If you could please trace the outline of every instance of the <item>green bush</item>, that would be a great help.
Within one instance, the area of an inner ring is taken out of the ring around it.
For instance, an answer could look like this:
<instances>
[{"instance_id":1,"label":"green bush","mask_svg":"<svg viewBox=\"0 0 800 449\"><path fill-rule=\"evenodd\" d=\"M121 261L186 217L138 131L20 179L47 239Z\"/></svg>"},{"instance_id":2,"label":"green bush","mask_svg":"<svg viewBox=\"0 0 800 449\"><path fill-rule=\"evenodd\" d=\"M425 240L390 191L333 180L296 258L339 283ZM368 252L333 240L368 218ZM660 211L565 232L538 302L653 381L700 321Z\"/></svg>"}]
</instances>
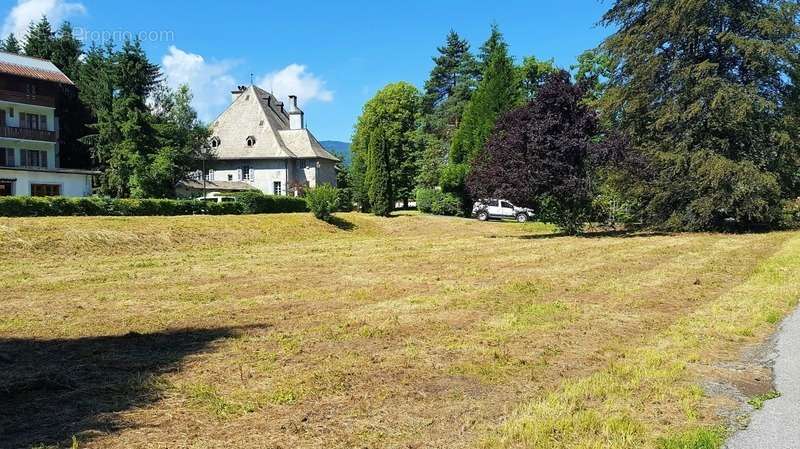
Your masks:
<instances>
[{"instance_id":1,"label":"green bush","mask_svg":"<svg viewBox=\"0 0 800 449\"><path fill-rule=\"evenodd\" d=\"M416 192L416 201L418 210L424 213L438 215L455 216L459 216L463 214L463 205L460 199L456 196L450 193L443 192L435 189L419 188Z\"/></svg>"},{"instance_id":2,"label":"green bush","mask_svg":"<svg viewBox=\"0 0 800 449\"><path fill-rule=\"evenodd\" d=\"M333 212L338 209L340 201L338 189L328 184L323 185L306 191L306 200L308 208L316 218L326 221L330 221Z\"/></svg>"},{"instance_id":3,"label":"green bush","mask_svg":"<svg viewBox=\"0 0 800 449\"><path fill-rule=\"evenodd\" d=\"M237 194L237 202L241 204L242 209L244 214L286 213L303 212L307 211L306 201L301 198L265 195L258 191L248 191Z\"/></svg>"},{"instance_id":4,"label":"green bush","mask_svg":"<svg viewBox=\"0 0 800 449\"><path fill-rule=\"evenodd\" d=\"M88 198L42 197L8 197L0 198L0 216L11 217L79 216L170 216L193 215L228 215L303 212L307 210L304 199L281 197L270 197L260 194L248 196L249 202L242 201L222 203L214 203L191 200L145 199L113 199L93 197Z\"/></svg>"},{"instance_id":5,"label":"green bush","mask_svg":"<svg viewBox=\"0 0 800 449\"><path fill-rule=\"evenodd\" d=\"M783 216L782 218L784 228L795 229L800 229L800 198L796 198L798 199L785 201L783 205Z\"/></svg>"}]
</instances>

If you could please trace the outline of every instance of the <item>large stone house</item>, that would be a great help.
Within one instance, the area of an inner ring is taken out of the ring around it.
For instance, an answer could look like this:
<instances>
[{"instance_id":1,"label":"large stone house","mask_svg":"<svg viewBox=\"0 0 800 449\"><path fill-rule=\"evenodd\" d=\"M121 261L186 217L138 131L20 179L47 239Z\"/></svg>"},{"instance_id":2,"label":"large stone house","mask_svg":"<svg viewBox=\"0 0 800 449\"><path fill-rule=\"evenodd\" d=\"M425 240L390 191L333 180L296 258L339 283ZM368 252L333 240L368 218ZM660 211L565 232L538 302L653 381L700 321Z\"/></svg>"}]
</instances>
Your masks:
<instances>
[{"instance_id":1,"label":"large stone house","mask_svg":"<svg viewBox=\"0 0 800 449\"><path fill-rule=\"evenodd\" d=\"M255 189L271 195L296 195L303 189L326 184L336 185L336 164L340 161L325 149L305 127L304 114L297 106L297 97L291 95L288 109L271 94L256 86L252 85L248 87L241 86L233 93L233 102L211 125L211 142L214 158L206 163L205 173L180 184L177 191L180 196L201 196L203 191L221 193Z\"/></svg>"},{"instance_id":2,"label":"large stone house","mask_svg":"<svg viewBox=\"0 0 800 449\"><path fill-rule=\"evenodd\" d=\"M59 106L65 95L75 95L74 83L49 61L0 51L0 196L63 196L76 197L92 195L92 178L100 173L87 170L61 168L60 163L59 122Z\"/></svg>"}]
</instances>

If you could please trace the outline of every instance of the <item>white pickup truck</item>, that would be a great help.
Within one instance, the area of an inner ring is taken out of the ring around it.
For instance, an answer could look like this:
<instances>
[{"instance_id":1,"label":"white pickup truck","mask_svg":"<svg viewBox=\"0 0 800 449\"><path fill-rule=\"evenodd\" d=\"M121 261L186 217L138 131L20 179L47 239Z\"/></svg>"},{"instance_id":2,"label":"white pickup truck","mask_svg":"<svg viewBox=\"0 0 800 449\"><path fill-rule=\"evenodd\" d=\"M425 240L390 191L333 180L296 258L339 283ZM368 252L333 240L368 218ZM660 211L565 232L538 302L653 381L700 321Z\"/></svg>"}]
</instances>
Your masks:
<instances>
[{"instance_id":1,"label":"white pickup truck","mask_svg":"<svg viewBox=\"0 0 800 449\"><path fill-rule=\"evenodd\" d=\"M520 223L524 223L534 218L535 215L532 209L519 207L515 206L510 202L506 200L488 199L476 201L473 207L472 216L481 221L486 221L490 219L513 219Z\"/></svg>"}]
</instances>

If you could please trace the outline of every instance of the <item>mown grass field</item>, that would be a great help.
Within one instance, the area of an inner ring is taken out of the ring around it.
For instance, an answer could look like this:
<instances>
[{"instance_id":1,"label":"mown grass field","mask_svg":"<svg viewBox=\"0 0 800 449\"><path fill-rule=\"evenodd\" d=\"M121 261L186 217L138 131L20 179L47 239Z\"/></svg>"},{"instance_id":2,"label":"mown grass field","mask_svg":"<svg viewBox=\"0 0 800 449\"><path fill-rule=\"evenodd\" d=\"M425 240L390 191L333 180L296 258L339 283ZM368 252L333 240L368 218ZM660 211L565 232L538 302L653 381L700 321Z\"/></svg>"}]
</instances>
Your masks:
<instances>
[{"instance_id":1,"label":"mown grass field","mask_svg":"<svg viewBox=\"0 0 800 449\"><path fill-rule=\"evenodd\" d=\"M411 215L385 219L343 213L337 227L300 215L224 217L0 219L0 447L7 448L524 448L710 448L721 443L727 415L742 405L725 392L735 387L746 397L758 397L770 392L769 374L748 355L771 334L800 296L800 233L737 235L708 234L559 237L542 224L489 223Z\"/></svg>"}]
</instances>

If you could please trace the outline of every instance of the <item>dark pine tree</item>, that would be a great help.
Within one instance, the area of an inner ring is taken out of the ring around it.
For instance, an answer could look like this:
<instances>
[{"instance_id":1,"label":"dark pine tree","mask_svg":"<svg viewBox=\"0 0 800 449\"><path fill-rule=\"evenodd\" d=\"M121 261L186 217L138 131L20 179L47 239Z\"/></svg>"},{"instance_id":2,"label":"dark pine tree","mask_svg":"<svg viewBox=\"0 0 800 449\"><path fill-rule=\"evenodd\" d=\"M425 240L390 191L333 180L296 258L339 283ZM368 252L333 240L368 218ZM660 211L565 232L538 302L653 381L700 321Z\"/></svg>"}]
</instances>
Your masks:
<instances>
[{"instance_id":1,"label":"dark pine tree","mask_svg":"<svg viewBox=\"0 0 800 449\"><path fill-rule=\"evenodd\" d=\"M10 33L4 41L2 41L2 45L0 49L5 52L19 54L22 52L22 49L19 42L13 33Z\"/></svg>"},{"instance_id":2,"label":"dark pine tree","mask_svg":"<svg viewBox=\"0 0 800 449\"><path fill-rule=\"evenodd\" d=\"M81 139L89 133L88 125L92 119L90 110L81 100L77 90L73 88L65 88L59 102L58 111L60 119L61 165L66 168L86 168L92 165L90 148ZM80 85L82 46L73 33L72 26L67 22L63 22L53 42L52 62L76 84Z\"/></svg>"},{"instance_id":3,"label":"dark pine tree","mask_svg":"<svg viewBox=\"0 0 800 449\"><path fill-rule=\"evenodd\" d=\"M30 24L25 38L24 49L24 53L28 56L36 57L49 60L52 59L54 48L55 36L50 23L46 16L42 16L41 21Z\"/></svg>"},{"instance_id":4,"label":"dark pine tree","mask_svg":"<svg viewBox=\"0 0 800 449\"><path fill-rule=\"evenodd\" d=\"M446 45L438 48L438 56L433 59L435 64L425 85L423 104L422 128L425 141L424 150L420 164L418 183L429 188L437 186L440 182L440 170L446 162L453 135L458 128L466 106L477 83L480 67L470 51L469 43L451 30L447 37Z\"/></svg>"},{"instance_id":5,"label":"dark pine tree","mask_svg":"<svg viewBox=\"0 0 800 449\"><path fill-rule=\"evenodd\" d=\"M485 69L482 80L466 108L462 122L454 137L450 154L450 164L467 164L482 151L487 139L493 128L498 116L514 107L518 101L519 91L513 60L508 54L508 49L497 28L493 27L491 36L483 48L491 53L486 54Z\"/></svg>"},{"instance_id":6,"label":"dark pine tree","mask_svg":"<svg viewBox=\"0 0 800 449\"><path fill-rule=\"evenodd\" d=\"M52 44L51 61L65 74L74 82L78 82L80 67L80 59L83 52L81 43L74 35L72 25L68 22L64 22L61 26Z\"/></svg>"},{"instance_id":7,"label":"dark pine tree","mask_svg":"<svg viewBox=\"0 0 800 449\"><path fill-rule=\"evenodd\" d=\"M666 2L655 0L616 0L603 19L603 23L618 30L602 44L612 61L619 61L601 105L618 126L627 131L636 150L649 159L651 168L630 191L640 205L643 221L654 226L695 230L751 227L774 224L779 213L780 189L786 196L797 193L797 174L800 167L800 144L792 127L788 127L784 107L791 78L789 74L797 61L797 44L800 34L797 20L800 4L792 0L690 0L679 2Z\"/></svg>"}]
</instances>

